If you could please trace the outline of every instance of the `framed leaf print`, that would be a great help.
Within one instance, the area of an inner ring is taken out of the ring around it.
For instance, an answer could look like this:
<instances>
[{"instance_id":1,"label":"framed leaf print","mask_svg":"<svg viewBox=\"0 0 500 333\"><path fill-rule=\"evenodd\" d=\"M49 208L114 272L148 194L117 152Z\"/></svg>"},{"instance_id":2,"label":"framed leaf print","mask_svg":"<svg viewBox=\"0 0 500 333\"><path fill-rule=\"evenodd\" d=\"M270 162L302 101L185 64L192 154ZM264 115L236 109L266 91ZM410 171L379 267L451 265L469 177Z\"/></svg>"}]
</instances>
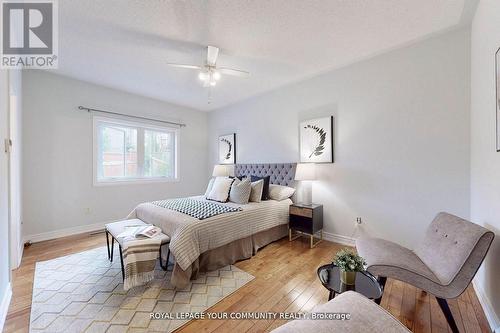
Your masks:
<instances>
[{"instance_id":1,"label":"framed leaf print","mask_svg":"<svg viewBox=\"0 0 500 333\"><path fill-rule=\"evenodd\" d=\"M333 128L333 116L328 117L325 117L308 120L300 123L300 162L326 163L334 163Z\"/></svg>"},{"instance_id":2,"label":"framed leaf print","mask_svg":"<svg viewBox=\"0 0 500 333\"><path fill-rule=\"evenodd\" d=\"M219 136L218 146L219 156L219 164L236 164L236 152L235 137L235 133L231 134Z\"/></svg>"}]
</instances>

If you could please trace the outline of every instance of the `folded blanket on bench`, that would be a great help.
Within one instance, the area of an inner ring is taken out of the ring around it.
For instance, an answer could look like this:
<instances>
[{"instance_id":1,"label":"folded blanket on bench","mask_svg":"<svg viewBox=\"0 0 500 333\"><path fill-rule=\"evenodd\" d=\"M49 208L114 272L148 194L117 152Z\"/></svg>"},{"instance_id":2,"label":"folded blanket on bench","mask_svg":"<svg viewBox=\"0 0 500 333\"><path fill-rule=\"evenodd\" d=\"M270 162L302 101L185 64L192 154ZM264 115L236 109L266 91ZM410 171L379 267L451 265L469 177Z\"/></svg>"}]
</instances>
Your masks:
<instances>
[{"instance_id":1,"label":"folded blanket on bench","mask_svg":"<svg viewBox=\"0 0 500 333\"><path fill-rule=\"evenodd\" d=\"M136 286L142 285L154 279L154 272L161 244L161 237L158 236L153 238L137 239L134 237L124 239L122 248L124 269L125 273L124 284L124 291Z\"/></svg>"}]
</instances>

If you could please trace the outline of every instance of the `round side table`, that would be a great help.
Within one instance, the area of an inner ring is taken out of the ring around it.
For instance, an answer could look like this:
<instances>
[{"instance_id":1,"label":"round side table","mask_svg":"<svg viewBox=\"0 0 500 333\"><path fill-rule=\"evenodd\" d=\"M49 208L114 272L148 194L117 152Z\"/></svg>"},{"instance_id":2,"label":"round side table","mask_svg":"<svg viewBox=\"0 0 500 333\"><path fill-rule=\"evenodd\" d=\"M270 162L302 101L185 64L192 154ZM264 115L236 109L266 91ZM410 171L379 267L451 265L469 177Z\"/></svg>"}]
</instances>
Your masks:
<instances>
[{"instance_id":1,"label":"round side table","mask_svg":"<svg viewBox=\"0 0 500 333\"><path fill-rule=\"evenodd\" d=\"M383 292L383 287L379 281L373 275L366 271L356 273L355 285L347 285L341 282L340 275L340 270L334 263L320 266L317 271L318 276L322 284L329 292L329 300L333 299L335 295L350 290L355 291L370 299L374 299L379 305Z\"/></svg>"}]
</instances>

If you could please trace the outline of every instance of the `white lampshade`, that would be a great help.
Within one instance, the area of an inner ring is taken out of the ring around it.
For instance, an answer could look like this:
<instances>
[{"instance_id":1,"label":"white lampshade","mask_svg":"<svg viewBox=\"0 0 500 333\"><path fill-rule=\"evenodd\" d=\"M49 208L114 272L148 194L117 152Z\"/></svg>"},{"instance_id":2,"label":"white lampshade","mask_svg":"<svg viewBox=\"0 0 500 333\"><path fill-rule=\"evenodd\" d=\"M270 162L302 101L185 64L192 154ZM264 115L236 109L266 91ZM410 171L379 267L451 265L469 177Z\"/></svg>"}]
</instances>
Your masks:
<instances>
[{"instance_id":1,"label":"white lampshade","mask_svg":"<svg viewBox=\"0 0 500 333\"><path fill-rule=\"evenodd\" d=\"M212 176L217 177L226 177L233 176L234 174L234 165L215 165L214 167Z\"/></svg>"},{"instance_id":2,"label":"white lampshade","mask_svg":"<svg viewBox=\"0 0 500 333\"><path fill-rule=\"evenodd\" d=\"M298 163L296 168L295 179L296 180L305 181L314 180L316 179L315 164L313 163Z\"/></svg>"}]
</instances>

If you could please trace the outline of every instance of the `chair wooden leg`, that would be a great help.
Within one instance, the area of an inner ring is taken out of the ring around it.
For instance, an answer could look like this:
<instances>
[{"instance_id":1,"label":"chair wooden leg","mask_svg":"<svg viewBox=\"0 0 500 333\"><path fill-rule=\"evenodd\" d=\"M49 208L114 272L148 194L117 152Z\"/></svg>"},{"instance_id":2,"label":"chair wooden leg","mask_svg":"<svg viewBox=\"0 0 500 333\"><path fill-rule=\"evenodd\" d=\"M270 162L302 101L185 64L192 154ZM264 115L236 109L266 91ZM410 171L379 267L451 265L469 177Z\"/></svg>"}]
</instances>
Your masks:
<instances>
[{"instance_id":1,"label":"chair wooden leg","mask_svg":"<svg viewBox=\"0 0 500 333\"><path fill-rule=\"evenodd\" d=\"M107 248L108 260L112 259L111 258L110 251L109 238L109 234L107 230L105 230L105 234L106 238Z\"/></svg>"},{"instance_id":2,"label":"chair wooden leg","mask_svg":"<svg viewBox=\"0 0 500 333\"><path fill-rule=\"evenodd\" d=\"M122 278L124 280L125 275L123 259L122 248L120 244L119 246L119 250L121 266Z\"/></svg>"},{"instance_id":3,"label":"chair wooden leg","mask_svg":"<svg viewBox=\"0 0 500 333\"><path fill-rule=\"evenodd\" d=\"M110 261L113 262L114 250L114 242L115 240L113 236L111 236L111 246Z\"/></svg>"},{"instance_id":4,"label":"chair wooden leg","mask_svg":"<svg viewBox=\"0 0 500 333\"><path fill-rule=\"evenodd\" d=\"M378 282L379 280L380 285L382 288L382 296L379 298L375 299L375 303L379 305L380 305L383 295L383 293L387 279L387 277L378 277Z\"/></svg>"},{"instance_id":5,"label":"chair wooden leg","mask_svg":"<svg viewBox=\"0 0 500 333\"><path fill-rule=\"evenodd\" d=\"M453 333L459 333L457 326L452 313L448 305L447 300L442 298L436 297L436 299L443 313L444 314L449 326L451 329Z\"/></svg>"}]
</instances>

